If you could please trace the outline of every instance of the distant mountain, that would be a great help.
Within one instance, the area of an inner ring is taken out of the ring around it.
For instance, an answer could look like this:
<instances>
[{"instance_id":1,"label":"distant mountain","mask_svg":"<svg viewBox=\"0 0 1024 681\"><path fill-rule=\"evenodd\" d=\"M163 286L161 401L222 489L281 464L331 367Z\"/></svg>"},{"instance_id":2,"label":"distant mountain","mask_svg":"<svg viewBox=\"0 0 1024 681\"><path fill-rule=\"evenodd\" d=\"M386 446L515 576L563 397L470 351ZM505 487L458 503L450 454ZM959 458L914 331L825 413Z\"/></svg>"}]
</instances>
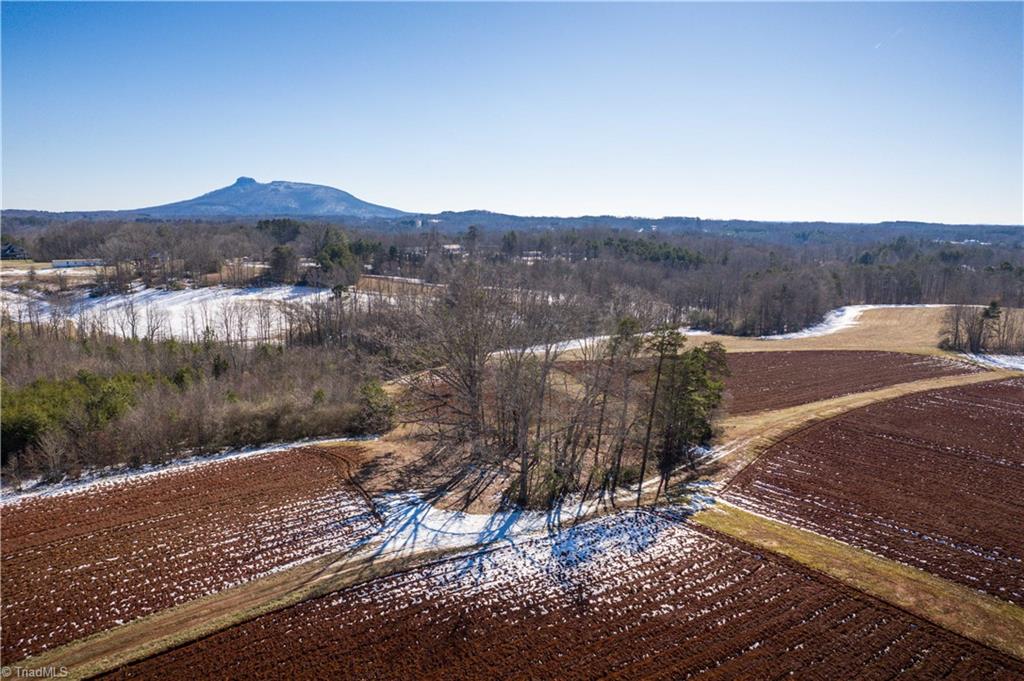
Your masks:
<instances>
[{"instance_id":1,"label":"distant mountain","mask_svg":"<svg viewBox=\"0 0 1024 681\"><path fill-rule=\"evenodd\" d=\"M354 217L367 219L372 218L396 218L407 214L402 211L366 202L346 192L327 186L285 181L262 183L248 177L240 177L231 185L188 200L130 211L134 214L161 218L178 217L203 218L257 216Z\"/></svg>"},{"instance_id":2,"label":"distant mountain","mask_svg":"<svg viewBox=\"0 0 1024 681\"><path fill-rule=\"evenodd\" d=\"M797 222L714 219L682 216L653 218L633 216L587 215L572 217L511 215L482 210L448 211L433 214L411 213L365 202L341 190L327 186L285 181L262 183L243 176L233 184L190 200L136 210L53 212L34 210L3 209L0 214L4 231L11 234L39 230L54 221L103 220L136 222L246 220L277 216L289 216L392 231L432 231L455 236L473 227L490 230L535 232L540 231L607 229L644 234L691 234L706 237L722 237L787 245L847 243L871 243L904 237L957 244L1002 245L1024 248L1024 225L948 224L894 221L867 224L863 223Z\"/></svg>"}]
</instances>

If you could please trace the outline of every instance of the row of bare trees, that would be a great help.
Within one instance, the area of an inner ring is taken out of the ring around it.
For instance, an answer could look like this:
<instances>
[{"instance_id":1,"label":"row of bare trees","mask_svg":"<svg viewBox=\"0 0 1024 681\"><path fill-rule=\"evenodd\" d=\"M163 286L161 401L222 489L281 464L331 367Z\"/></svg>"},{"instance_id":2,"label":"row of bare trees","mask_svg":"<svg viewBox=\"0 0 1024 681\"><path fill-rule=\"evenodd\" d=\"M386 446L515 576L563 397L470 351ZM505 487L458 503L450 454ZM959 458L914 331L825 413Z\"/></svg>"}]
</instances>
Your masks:
<instances>
[{"instance_id":1,"label":"row of bare trees","mask_svg":"<svg viewBox=\"0 0 1024 681\"><path fill-rule=\"evenodd\" d=\"M986 306L975 306L957 305L949 307L945 315L942 346L947 348L973 353L1024 354L1024 309L1016 308L1003 308L994 302Z\"/></svg>"}]
</instances>

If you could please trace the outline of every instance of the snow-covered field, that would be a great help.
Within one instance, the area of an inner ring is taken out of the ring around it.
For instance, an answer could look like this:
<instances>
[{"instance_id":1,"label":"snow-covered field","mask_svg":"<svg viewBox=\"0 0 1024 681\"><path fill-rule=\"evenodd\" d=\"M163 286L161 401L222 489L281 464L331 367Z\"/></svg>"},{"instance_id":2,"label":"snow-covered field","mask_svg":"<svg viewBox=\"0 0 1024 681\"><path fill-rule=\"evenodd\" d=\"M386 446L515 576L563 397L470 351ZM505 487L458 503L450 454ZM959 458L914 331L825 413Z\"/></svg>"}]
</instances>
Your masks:
<instances>
[{"instance_id":1,"label":"snow-covered field","mask_svg":"<svg viewBox=\"0 0 1024 681\"><path fill-rule=\"evenodd\" d=\"M527 536L559 533L567 525L598 512L608 505L598 500L583 501L570 498L550 511L544 512L516 509L500 511L490 514L474 514L438 509L416 492L385 495L374 500L384 524L379 532L366 540L377 554L413 554L428 551L482 546L501 541L512 542ZM689 503L675 506L677 513L692 513L715 503L715 499L703 492L710 489L707 484L695 483L693 487ZM634 498L635 490L622 493L622 501ZM651 478L646 486L657 483L657 478Z\"/></svg>"},{"instance_id":2,"label":"snow-covered field","mask_svg":"<svg viewBox=\"0 0 1024 681\"><path fill-rule=\"evenodd\" d=\"M280 337L288 326L290 309L300 304L329 300L332 295L329 289L300 286L284 286L237 288L213 286L204 288L173 291L151 288L141 288L129 294L95 297L79 294L63 297L43 298L7 290L0 291L0 305L11 318L44 322L63 319L86 325L97 325L106 332L127 337L174 338L185 340L199 340L209 337L224 340L260 340ZM354 292L346 300L364 307L374 301L388 300L372 293Z\"/></svg>"},{"instance_id":3,"label":"snow-covered field","mask_svg":"<svg viewBox=\"0 0 1024 681\"><path fill-rule=\"evenodd\" d=\"M93 267L70 267L58 268L49 267L45 268L0 268L0 278L19 279L26 278L34 271L37 276L46 276L61 275L71 278L87 279L96 277L99 268Z\"/></svg>"}]
</instances>

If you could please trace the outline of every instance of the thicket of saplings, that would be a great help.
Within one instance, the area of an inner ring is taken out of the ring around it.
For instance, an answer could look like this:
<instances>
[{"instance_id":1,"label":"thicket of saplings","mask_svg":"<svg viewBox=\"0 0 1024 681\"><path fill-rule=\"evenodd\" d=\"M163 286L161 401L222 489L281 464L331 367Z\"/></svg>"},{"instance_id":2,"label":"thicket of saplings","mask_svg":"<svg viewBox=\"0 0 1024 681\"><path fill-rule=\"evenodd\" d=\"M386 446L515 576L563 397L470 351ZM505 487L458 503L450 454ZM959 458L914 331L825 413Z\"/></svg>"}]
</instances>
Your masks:
<instances>
[{"instance_id":1,"label":"thicket of saplings","mask_svg":"<svg viewBox=\"0 0 1024 681\"><path fill-rule=\"evenodd\" d=\"M59 222L39 224L16 238L39 260L66 257L101 257L111 264L110 290L124 290L135 277L156 286L204 285L208 283L301 282L330 287L352 284L362 272L421 278L429 282L445 282L461 259L443 246L456 242L471 259L526 281L528 286L555 294L585 294L601 300L618 296L670 307L697 327L739 335L759 335L792 331L818 322L827 311L844 304L908 304L927 303L986 304L994 299L1005 307L1024 307L1024 253L1019 244L945 243L910 229L873 245L846 241L825 231L808 231L797 245L784 245L698 232L666 233L605 228L598 217L587 229L507 231L491 230L484 224L456 234L394 226L369 229L284 219L239 222ZM271 265L258 271L237 265L239 257Z\"/></svg>"},{"instance_id":2,"label":"thicket of saplings","mask_svg":"<svg viewBox=\"0 0 1024 681\"><path fill-rule=\"evenodd\" d=\"M389 429L394 408L366 362L353 353L336 348L215 343L184 343L174 340L125 339L101 334L79 335L74 328L3 323L2 432L3 474L10 482L40 477L50 481L77 476L85 469L126 464L136 466L224 448L320 436L380 433Z\"/></svg>"}]
</instances>

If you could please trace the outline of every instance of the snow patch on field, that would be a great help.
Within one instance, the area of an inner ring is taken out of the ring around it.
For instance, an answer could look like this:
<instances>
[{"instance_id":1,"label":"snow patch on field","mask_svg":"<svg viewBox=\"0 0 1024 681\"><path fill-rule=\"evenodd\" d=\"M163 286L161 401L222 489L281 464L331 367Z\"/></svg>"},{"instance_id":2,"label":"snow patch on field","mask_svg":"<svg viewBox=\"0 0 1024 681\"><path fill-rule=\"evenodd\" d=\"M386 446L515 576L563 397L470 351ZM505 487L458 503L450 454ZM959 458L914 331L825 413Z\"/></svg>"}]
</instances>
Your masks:
<instances>
[{"instance_id":1,"label":"snow patch on field","mask_svg":"<svg viewBox=\"0 0 1024 681\"><path fill-rule=\"evenodd\" d=\"M389 608L404 609L420 602L423 597L492 595L494 605L507 598L517 604L505 615L514 620L529 613L530 607L522 597L537 590L555 598L580 596L580 588L585 584L597 587L600 577L624 568L628 564L641 565L653 560L683 555L700 556L697 548L712 541L679 521L683 516L671 511L625 510L544 534L545 514L529 513L510 523L513 527L523 521L523 529L538 525L532 532L506 534L506 544L486 546L448 561L439 562L421 570L391 576L362 587L370 592L356 600L368 604L385 595ZM353 594L343 592L329 604L335 606L348 602ZM452 525L466 524L467 529L481 529L477 521L461 519ZM512 521L511 514L499 516L497 522ZM592 596L599 600L600 588Z\"/></svg>"},{"instance_id":2,"label":"snow patch on field","mask_svg":"<svg viewBox=\"0 0 1024 681\"><path fill-rule=\"evenodd\" d=\"M1004 369L1024 371L1024 355L983 354L964 354L965 357L985 366L1000 369Z\"/></svg>"},{"instance_id":3,"label":"snow patch on field","mask_svg":"<svg viewBox=\"0 0 1024 681\"><path fill-rule=\"evenodd\" d=\"M551 536L567 531L566 527L605 508L606 501L569 499L548 512L514 509L499 511L492 514L474 514L438 509L416 492L383 495L374 500L383 522L381 530L374 536L367 539L366 543L375 545L376 554L413 554L429 551L464 548L489 545L498 542L510 542L528 536ZM687 504L677 504L672 507L678 514L690 514L714 504L715 498L705 493L710 489L706 484L694 483ZM623 496L633 498L633 492Z\"/></svg>"},{"instance_id":4,"label":"snow patch on field","mask_svg":"<svg viewBox=\"0 0 1024 681\"><path fill-rule=\"evenodd\" d=\"M70 278L79 277L83 278L96 276L101 268L93 267L68 267L56 268L50 267L48 268L30 268L26 269L18 268L6 268L0 269L0 277L28 277L33 270L36 275L63 275Z\"/></svg>"},{"instance_id":5,"label":"snow patch on field","mask_svg":"<svg viewBox=\"0 0 1024 681\"><path fill-rule=\"evenodd\" d=\"M504 539L512 536L542 531L556 521L551 514L519 510L501 511L491 514L473 514L439 509L415 492L384 495L374 502L383 519L383 526L375 540L380 540L379 553L418 552L474 546Z\"/></svg>"},{"instance_id":6,"label":"snow patch on field","mask_svg":"<svg viewBox=\"0 0 1024 681\"><path fill-rule=\"evenodd\" d=\"M56 496L96 491L106 488L115 488L125 484L131 484L150 477L178 473L212 463L245 458L284 451L308 446L340 442L372 440L376 438L358 437L354 438L313 438L264 446L239 448L208 455L196 455L159 464L148 464L137 468L119 467L109 467L87 471L76 479L68 479L55 483L47 483L39 480L27 481L20 490L13 490L6 486L0 489L0 506L10 506L31 498Z\"/></svg>"},{"instance_id":7,"label":"snow patch on field","mask_svg":"<svg viewBox=\"0 0 1024 681\"><path fill-rule=\"evenodd\" d=\"M762 336L761 340L788 340L829 335L854 326L859 323L859 319L866 310L880 309L945 307L944 305L934 304L919 304L917 305L854 305L841 307L827 313L823 321L805 329L790 333Z\"/></svg>"}]
</instances>

